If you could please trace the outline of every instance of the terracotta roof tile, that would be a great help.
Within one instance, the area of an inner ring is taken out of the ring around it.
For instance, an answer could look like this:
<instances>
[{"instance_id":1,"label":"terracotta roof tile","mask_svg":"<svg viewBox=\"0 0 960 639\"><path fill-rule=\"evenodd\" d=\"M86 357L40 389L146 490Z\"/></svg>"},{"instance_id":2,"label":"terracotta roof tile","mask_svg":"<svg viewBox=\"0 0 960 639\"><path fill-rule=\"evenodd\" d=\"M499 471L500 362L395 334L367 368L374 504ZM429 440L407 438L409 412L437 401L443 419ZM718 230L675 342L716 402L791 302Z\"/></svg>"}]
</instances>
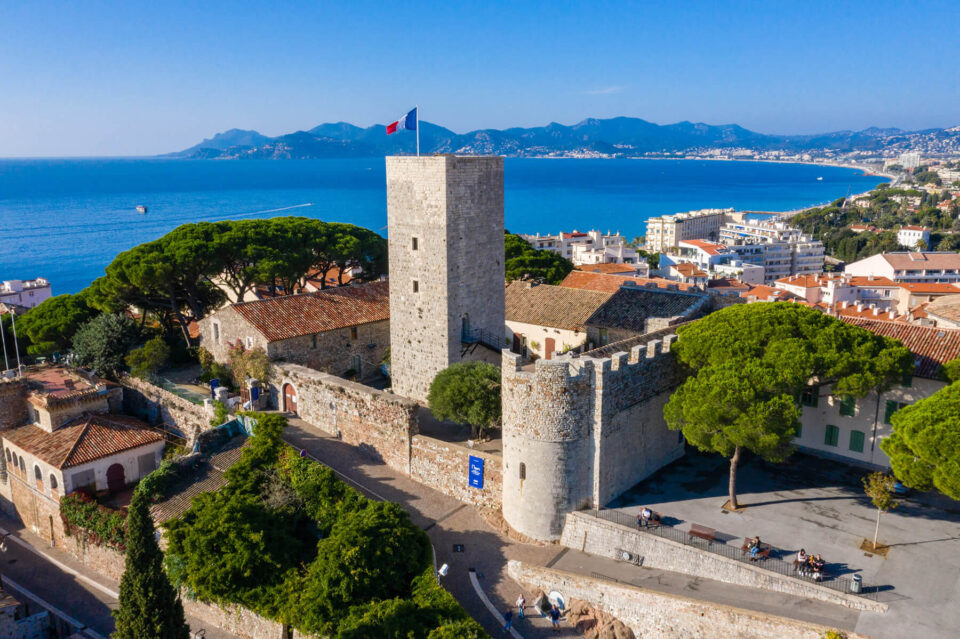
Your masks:
<instances>
[{"instance_id":1,"label":"terracotta roof tile","mask_svg":"<svg viewBox=\"0 0 960 639\"><path fill-rule=\"evenodd\" d=\"M764 285L757 285L747 291L741 293L741 297L747 298L754 297L762 301L780 301L795 300L799 299L797 296L787 291Z\"/></svg>"},{"instance_id":2,"label":"terracotta roof tile","mask_svg":"<svg viewBox=\"0 0 960 639\"><path fill-rule=\"evenodd\" d=\"M927 304L921 305L920 309L926 312L924 316L928 314L950 321L956 322L960 322L960 294L955 295L948 295L940 297Z\"/></svg>"},{"instance_id":3,"label":"terracotta roof tile","mask_svg":"<svg viewBox=\"0 0 960 639\"><path fill-rule=\"evenodd\" d=\"M729 248L725 245L707 241L705 240L694 239L692 240L683 240L678 243L681 244L686 244L702 250L709 255L719 255L723 253L729 252Z\"/></svg>"},{"instance_id":4,"label":"terracotta roof tile","mask_svg":"<svg viewBox=\"0 0 960 639\"><path fill-rule=\"evenodd\" d=\"M358 286L351 286L329 289L312 293L268 298L235 305L231 307L245 319L269 341L275 341L389 319L389 283L385 281Z\"/></svg>"},{"instance_id":5,"label":"terracotta roof tile","mask_svg":"<svg viewBox=\"0 0 960 639\"><path fill-rule=\"evenodd\" d=\"M694 284L680 283L660 278L646 278L600 273L592 273L574 270L561 282L561 286L586 290L603 291L612 293L617 291L624 283L642 287L649 283L655 283L660 288L666 289L670 286L677 286L682 292L694 288Z\"/></svg>"},{"instance_id":6,"label":"terracotta roof tile","mask_svg":"<svg viewBox=\"0 0 960 639\"><path fill-rule=\"evenodd\" d=\"M602 263L603 264L580 265L576 267L579 270L589 272L619 274L626 274L628 275L637 273L634 265L626 264Z\"/></svg>"},{"instance_id":7,"label":"terracotta roof tile","mask_svg":"<svg viewBox=\"0 0 960 639\"><path fill-rule=\"evenodd\" d=\"M525 282L513 281L505 289L506 320L541 326L574 330L581 330L586 322L594 312L612 296L611 292L594 291L547 285L530 286Z\"/></svg>"},{"instance_id":8,"label":"terracotta roof tile","mask_svg":"<svg viewBox=\"0 0 960 639\"><path fill-rule=\"evenodd\" d=\"M945 270L960 269L960 253L952 252L899 252L882 254L882 258L896 270Z\"/></svg>"},{"instance_id":9,"label":"terracotta roof tile","mask_svg":"<svg viewBox=\"0 0 960 639\"><path fill-rule=\"evenodd\" d=\"M671 318L695 313L709 296L699 293L662 290L658 288L651 288L628 286L617 290L605 304L600 307L586 323L591 326L620 329L643 333L646 329L646 319L651 318Z\"/></svg>"},{"instance_id":10,"label":"terracotta roof tile","mask_svg":"<svg viewBox=\"0 0 960 639\"><path fill-rule=\"evenodd\" d=\"M856 318L840 317L843 321L866 329L876 334L900 340L915 356L915 375L932 379L939 379L939 370L941 365L960 356L960 330L955 330L914 325L896 322Z\"/></svg>"},{"instance_id":11,"label":"terracotta roof tile","mask_svg":"<svg viewBox=\"0 0 960 639\"><path fill-rule=\"evenodd\" d=\"M680 263L671 267L683 276L686 277L694 277L703 278L707 277L707 274L694 264L690 263Z\"/></svg>"},{"instance_id":12,"label":"terracotta roof tile","mask_svg":"<svg viewBox=\"0 0 960 639\"><path fill-rule=\"evenodd\" d=\"M924 294L942 294L947 295L960 293L960 287L954 284L948 283L918 282L899 283L900 288L910 291L911 293Z\"/></svg>"},{"instance_id":13,"label":"terracotta roof tile","mask_svg":"<svg viewBox=\"0 0 960 639\"><path fill-rule=\"evenodd\" d=\"M144 423L134 418L120 415L84 414L50 433L35 425L29 425L14 429L3 434L4 439L60 470L115 455L120 452L160 441L164 438L157 432L147 429Z\"/></svg>"}]
</instances>

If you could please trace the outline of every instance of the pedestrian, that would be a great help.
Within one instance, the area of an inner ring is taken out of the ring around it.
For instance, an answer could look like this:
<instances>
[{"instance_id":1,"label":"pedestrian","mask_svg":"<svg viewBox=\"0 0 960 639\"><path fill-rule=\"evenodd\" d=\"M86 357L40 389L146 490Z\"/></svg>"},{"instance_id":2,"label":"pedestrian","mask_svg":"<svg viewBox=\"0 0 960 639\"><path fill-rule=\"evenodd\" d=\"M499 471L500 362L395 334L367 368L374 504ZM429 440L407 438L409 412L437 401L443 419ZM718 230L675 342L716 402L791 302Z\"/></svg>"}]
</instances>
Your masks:
<instances>
[{"instance_id":1,"label":"pedestrian","mask_svg":"<svg viewBox=\"0 0 960 639\"><path fill-rule=\"evenodd\" d=\"M649 527L649 522L652 516L652 512L649 508L645 507L640 511L638 518L638 527Z\"/></svg>"},{"instance_id":2,"label":"pedestrian","mask_svg":"<svg viewBox=\"0 0 960 639\"><path fill-rule=\"evenodd\" d=\"M525 618L524 610L526 601L524 596L522 592L521 592L517 600L516 604L518 608L520 620Z\"/></svg>"},{"instance_id":3,"label":"pedestrian","mask_svg":"<svg viewBox=\"0 0 960 639\"><path fill-rule=\"evenodd\" d=\"M505 633L510 631L512 627L512 619L513 613L511 608L507 608L503 615L505 622L504 631Z\"/></svg>"},{"instance_id":4,"label":"pedestrian","mask_svg":"<svg viewBox=\"0 0 960 639\"><path fill-rule=\"evenodd\" d=\"M552 604L550 612L550 617L554 632L559 633L560 631L560 612L556 604Z\"/></svg>"}]
</instances>

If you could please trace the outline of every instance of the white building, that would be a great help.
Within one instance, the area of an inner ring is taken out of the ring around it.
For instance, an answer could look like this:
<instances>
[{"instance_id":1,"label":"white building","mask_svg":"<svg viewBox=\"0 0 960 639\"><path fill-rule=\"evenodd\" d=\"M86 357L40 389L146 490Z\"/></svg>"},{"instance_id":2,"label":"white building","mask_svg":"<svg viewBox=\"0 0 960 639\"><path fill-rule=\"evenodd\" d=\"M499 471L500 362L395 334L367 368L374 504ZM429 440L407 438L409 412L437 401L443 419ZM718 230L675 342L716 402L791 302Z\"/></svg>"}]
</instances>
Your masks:
<instances>
[{"instance_id":1,"label":"white building","mask_svg":"<svg viewBox=\"0 0 960 639\"><path fill-rule=\"evenodd\" d=\"M845 270L849 275L885 277L897 282L960 282L960 253L916 251L878 254L847 265Z\"/></svg>"},{"instance_id":2,"label":"white building","mask_svg":"<svg viewBox=\"0 0 960 639\"><path fill-rule=\"evenodd\" d=\"M903 152L899 157L899 163L903 168L910 169L914 169L919 168L921 161L921 156L920 152L915 151Z\"/></svg>"},{"instance_id":3,"label":"white building","mask_svg":"<svg viewBox=\"0 0 960 639\"><path fill-rule=\"evenodd\" d=\"M824 248L822 242L815 240L783 222L762 220L746 220L742 222L727 222L720 228L720 241L738 254L741 262L763 266L765 282L771 283L781 278L794 275L818 274L822 272L824 259Z\"/></svg>"},{"instance_id":4,"label":"white building","mask_svg":"<svg viewBox=\"0 0 960 639\"><path fill-rule=\"evenodd\" d=\"M882 336L898 339L913 353L915 362L913 375L906 377L901 383L882 393L873 392L860 399L832 395L829 387L810 387L801 397L801 429L793 441L800 449L829 458L835 458L861 466L887 470L890 465L888 456L880 449L879 443L891 433L891 417L896 411L931 395L947 385L940 377L941 365L960 355L960 331L872 319L840 318Z\"/></svg>"},{"instance_id":5,"label":"white building","mask_svg":"<svg viewBox=\"0 0 960 639\"><path fill-rule=\"evenodd\" d=\"M680 241L696 239L718 240L721 225L735 213L733 208L726 209L707 209L678 213L651 218L647 222L646 241L645 246L648 251L667 252L677 247Z\"/></svg>"},{"instance_id":6,"label":"white building","mask_svg":"<svg viewBox=\"0 0 960 639\"><path fill-rule=\"evenodd\" d=\"M670 254L660 253L660 272L666 277L670 277L670 268L684 262L693 264L706 272L708 277L734 277L746 284L760 284L764 282L765 269L762 264L744 262L736 250L723 244L697 239L679 241L677 247Z\"/></svg>"},{"instance_id":7,"label":"white building","mask_svg":"<svg viewBox=\"0 0 960 639\"><path fill-rule=\"evenodd\" d=\"M41 277L31 280L8 280L0 283L0 303L19 306L28 308L32 308L51 297L51 285L49 281Z\"/></svg>"},{"instance_id":8,"label":"white building","mask_svg":"<svg viewBox=\"0 0 960 639\"><path fill-rule=\"evenodd\" d=\"M897 238L900 245L907 248L924 250L930 247L930 231L926 227L920 226L903 226L898 231ZM918 244L922 241L922 245Z\"/></svg>"},{"instance_id":9,"label":"white building","mask_svg":"<svg viewBox=\"0 0 960 639\"><path fill-rule=\"evenodd\" d=\"M520 236L538 250L546 250L555 252L568 259L576 265L612 263L617 264L637 264L643 261L635 249L627 246L626 240L619 232L603 234L596 229L585 233L575 230L569 233L563 232L553 235L524 235Z\"/></svg>"}]
</instances>

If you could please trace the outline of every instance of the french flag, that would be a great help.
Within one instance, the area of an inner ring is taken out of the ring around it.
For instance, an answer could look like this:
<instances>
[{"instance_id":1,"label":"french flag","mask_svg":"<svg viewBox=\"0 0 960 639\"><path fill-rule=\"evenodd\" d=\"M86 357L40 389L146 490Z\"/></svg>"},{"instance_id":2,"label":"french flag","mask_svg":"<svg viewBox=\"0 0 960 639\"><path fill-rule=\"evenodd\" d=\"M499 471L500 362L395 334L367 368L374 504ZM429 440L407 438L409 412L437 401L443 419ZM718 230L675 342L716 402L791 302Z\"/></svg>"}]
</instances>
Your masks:
<instances>
[{"instance_id":1,"label":"french flag","mask_svg":"<svg viewBox=\"0 0 960 639\"><path fill-rule=\"evenodd\" d=\"M402 118L386 126L386 131L388 135L400 130L417 130L417 108L410 111Z\"/></svg>"}]
</instances>

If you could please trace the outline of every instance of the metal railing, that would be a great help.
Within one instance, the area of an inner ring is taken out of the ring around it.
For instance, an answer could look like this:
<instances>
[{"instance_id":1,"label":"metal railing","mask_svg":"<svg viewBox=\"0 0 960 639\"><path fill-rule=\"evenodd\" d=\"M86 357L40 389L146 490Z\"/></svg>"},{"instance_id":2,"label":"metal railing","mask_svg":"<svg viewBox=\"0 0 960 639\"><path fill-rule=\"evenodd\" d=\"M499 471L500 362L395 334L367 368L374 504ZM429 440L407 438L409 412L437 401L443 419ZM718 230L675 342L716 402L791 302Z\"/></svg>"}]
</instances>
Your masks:
<instances>
[{"instance_id":1,"label":"metal railing","mask_svg":"<svg viewBox=\"0 0 960 639\"><path fill-rule=\"evenodd\" d=\"M476 329L472 330L461 330L461 343L467 345L479 343L499 352L505 347L505 338L501 335L482 329Z\"/></svg>"},{"instance_id":2,"label":"metal railing","mask_svg":"<svg viewBox=\"0 0 960 639\"><path fill-rule=\"evenodd\" d=\"M831 574L829 562L826 566L822 580L818 581L812 577L801 575L793 564L795 553L771 546L764 542L762 547L771 549L770 557L759 557L751 562L749 552L744 551L740 545L730 545L719 539L711 541L694 536L687 531L662 523L655 523L648 527L638 527L636 516L617 510L596 510L591 511L595 517L629 528L634 531L667 539L701 551L717 555L806 583L822 586L837 591L877 600L878 587L860 583L858 593L854 589L855 580L851 577Z\"/></svg>"}]
</instances>

